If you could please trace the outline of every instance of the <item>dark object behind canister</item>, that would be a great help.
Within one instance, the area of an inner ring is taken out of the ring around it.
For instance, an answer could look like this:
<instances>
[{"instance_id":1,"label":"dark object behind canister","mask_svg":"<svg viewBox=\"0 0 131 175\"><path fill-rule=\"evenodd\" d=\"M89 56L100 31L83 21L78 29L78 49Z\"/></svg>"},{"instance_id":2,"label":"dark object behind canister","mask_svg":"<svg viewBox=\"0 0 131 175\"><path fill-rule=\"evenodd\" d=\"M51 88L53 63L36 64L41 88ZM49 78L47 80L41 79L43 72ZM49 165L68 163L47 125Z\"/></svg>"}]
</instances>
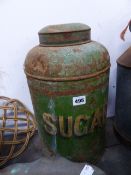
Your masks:
<instances>
[{"instance_id":1,"label":"dark object behind canister","mask_svg":"<svg viewBox=\"0 0 131 175\"><path fill-rule=\"evenodd\" d=\"M114 125L116 130L121 137L126 141L131 142L131 46L124 54L117 59L117 77L116 94L116 109L115 107L116 114L115 121Z\"/></svg>"},{"instance_id":2,"label":"dark object behind canister","mask_svg":"<svg viewBox=\"0 0 131 175\"><path fill-rule=\"evenodd\" d=\"M88 161L93 162L97 160L104 151L105 143L104 137L105 135L105 125L106 109L108 90L108 83L110 63L109 55L105 47L95 41L91 41L90 34L90 27L84 24L74 23L76 24L68 24L48 26L42 29L39 34L40 45L32 49L28 54L25 61L25 72L27 77L35 113L41 138L47 146L47 154L54 154L56 151L65 157L75 161Z\"/></svg>"},{"instance_id":3,"label":"dark object behind canister","mask_svg":"<svg viewBox=\"0 0 131 175\"><path fill-rule=\"evenodd\" d=\"M129 29L131 33L131 19L129 23Z\"/></svg>"}]
</instances>

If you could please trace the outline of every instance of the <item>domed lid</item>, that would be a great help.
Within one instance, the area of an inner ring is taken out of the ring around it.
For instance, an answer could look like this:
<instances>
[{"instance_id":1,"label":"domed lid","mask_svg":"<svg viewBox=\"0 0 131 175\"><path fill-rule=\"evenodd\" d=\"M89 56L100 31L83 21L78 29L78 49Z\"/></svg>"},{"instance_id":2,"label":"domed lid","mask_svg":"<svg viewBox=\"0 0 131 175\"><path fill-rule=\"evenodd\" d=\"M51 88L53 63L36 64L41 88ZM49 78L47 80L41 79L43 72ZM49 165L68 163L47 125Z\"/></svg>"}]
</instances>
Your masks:
<instances>
[{"instance_id":1,"label":"domed lid","mask_svg":"<svg viewBox=\"0 0 131 175\"><path fill-rule=\"evenodd\" d=\"M125 51L127 52L125 52L117 59L117 63L125 67L130 68L131 68L131 47L130 47Z\"/></svg>"},{"instance_id":2,"label":"domed lid","mask_svg":"<svg viewBox=\"0 0 131 175\"><path fill-rule=\"evenodd\" d=\"M40 45L47 46L51 46L68 45L77 44L87 42L90 40L90 32L91 28L88 26L84 24L78 23L69 23L69 24L51 25L48 26L40 30L38 34L39 34L39 37Z\"/></svg>"}]
</instances>

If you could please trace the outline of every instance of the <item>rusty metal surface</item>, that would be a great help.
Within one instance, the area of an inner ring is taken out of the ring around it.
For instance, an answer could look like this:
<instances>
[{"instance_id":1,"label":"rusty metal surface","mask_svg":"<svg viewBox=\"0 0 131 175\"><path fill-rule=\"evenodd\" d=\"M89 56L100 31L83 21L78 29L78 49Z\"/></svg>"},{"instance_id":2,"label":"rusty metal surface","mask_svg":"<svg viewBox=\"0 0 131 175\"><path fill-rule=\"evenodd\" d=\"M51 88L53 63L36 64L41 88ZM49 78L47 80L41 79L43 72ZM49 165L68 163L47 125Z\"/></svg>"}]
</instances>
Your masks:
<instances>
[{"instance_id":1,"label":"rusty metal surface","mask_svg":"<svg viewBox=\"0 0 131 175\"><path fill-rule=\"evenodd\" d=\"M67 77L63 78L65 77L61 78L53 78L47 77L35 76L26 72L25 70L25 72L28 78L32 78L40 80L51 81L58 81L56 82L63 81L73 81L86 79L93 78L99 76L101 76L99 75L109 71L110 67L110 64L102 70L95 73L85 75L74 77L69 77L65 78Z\"/></svg>"},{"instance_id":2,"label":"rusty metal surface","mask_svg":"<svg viewBox=\"0 0 131 175\"><path fill-rule=\"evenodd\" d=\"M47 81L43 81L38 79L35 79L28 77L28 82L31 92L32 95L38 93L42 95L43 94L44 94L51 97L58 96L72 95L83 94L90 93L96 90L103 89L103 88L108 86L108 78L110 78L106 75L109 74L109 69L108 71L98 76L91 79L86 79L82 81L81 79L76 81L68 81L64 82L60 81L57 82L53 81L51 83ZM102 77L104 79L101 81Z\"/></svg>"},{"instance_id":3,"label":"rusty metal surface","mask_svg":"<svg viewBox=\"0 0 131 175\"><path fill-rule=\"evenodd\" d=\"M49 151L49 154L56 154L56 152L69 159L76 161L83 161L96 162L103 153L105 144L105 119L107 102L109 73L110 61L108 52L104 46L94 41L92 41L88 38L90 30L89 28L83 29L83 26L71 24L70 27L66 25L63 31L64 26L59 26L53 28L47 27L47 33L42 31L39 37L41 43L44 39L46 46L40 45L33 48L28 54L25 61L25 72L27 76L30 91L40 135L43 142ZM82 105L76 104L73 103L73 99L79 96L83 96L85 100ZM87 40L87 43L81 44L82 40ZM51 46L56 43L55 47Z\"/></svg>"},{"instance_id":4,"label":"rusty metal surface","mask_svg":"<svg viewBox=\"0 0 131 175\"><path fill-rule=\"evenodd\" d=\"M104 47L96 42L92 41L92 42L85 44L72 46L60 47L40 47L38 46L33 48L28 54L25 61L25 71L27 75L40 79L55 80L56 78L56 81L60 79L65 80L69 80L72 76L72 78L77 80L77 77L83 77L81 78L95 76L92 74L98 74L104 71L103 69L108 69L110 64L109 55L107 51Z\"/></svg>"},{"instance_id":5,"label":"rusty metal surface","mask_svg":"<svg viewBox=\"0 0 131 175\"><path fill-rule=\"evenodd\" d=\"M79 45L81 43L85 43L89 42L90 38L90 31L79 31L81 32L72 32L61 34L62 33L58 33L52 34L50 37L50 34L47 34L39 35L40 46L55 46L53 47L59 46L74 45ZM75 34L77 33L77 35Z\"/></svg>"},{"instance_id":6,"label":"rusty metal surface","mask_svg":"<svg viewBox=\"0 0 131 175\"><path fill-rule=\"evenodd\" d=\"M131 68L131 47L130 47L125 51L127 52L125 52L117 59L117 63L125 67L130 68Z\"/></svg>"},{"instance_id":7,"label":"rusty metal surface","mask_svg":"<svg viewBox=\"0 0 131 175\"><path fill-rule=\"evenodd\" d=\"M45 27L39 31L39 34L43 34L47 33L48 34L61 33L76 32L82 31L86 31L91 29L88 25L80 23L68 23L70 24L65 24L51 25Z\"/></svg>"},{"instance_id":8,"label":"rusty metal surface","mask_svg":"<svg viewBox=\"0 0 131 175\"><path fill-rule=\"evenodd\" d=\"M39 37L40 45L49 46L63 46L71 44L76 45L74 44L79 44L81 42L86 42L90 40L90 27L84 24L78 23L73 23L69 24L53 25L51 25L46 27L40 30L38 34L39 34Z\"/></svg>"}]
</instances>

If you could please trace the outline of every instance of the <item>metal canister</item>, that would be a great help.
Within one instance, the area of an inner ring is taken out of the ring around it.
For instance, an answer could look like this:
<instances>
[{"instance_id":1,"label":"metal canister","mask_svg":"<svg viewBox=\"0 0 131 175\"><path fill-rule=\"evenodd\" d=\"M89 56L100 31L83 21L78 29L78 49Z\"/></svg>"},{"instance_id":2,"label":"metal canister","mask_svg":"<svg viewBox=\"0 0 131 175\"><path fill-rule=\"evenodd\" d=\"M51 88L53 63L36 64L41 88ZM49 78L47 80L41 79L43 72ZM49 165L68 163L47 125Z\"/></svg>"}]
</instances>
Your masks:
<instances>
[{"instance_id":1,"label":"metal canister","mask_svg":"<svg viewBox=\"0 0 131 175\"><path fill-rule=\"evenodd\" d=\"M117 60L117 75L116 94L116 98L115 117L115 121L114 123L115 129L121 137L122 138L126 141L131 143L131 47L129 47Z\"/></svg>"},{"instance_id":2,"label":"metal canister","mask_svg":"<svg viewBox=\"0 0 131 175\"><path fill-rule=\"evenodd\" d=\"M25 71L27 78L32 100L39 131L42 140L48 149L50 153L58 153L67 158L76 161L88 161L93 162L97 160L104 150L105 144L105 122L108 87L109 70L110 64L109 55L105 47L98 43L90 39L90 27L84 24L76 23L71 24L53 25L43 28L39 33L39 38L40 44L32 49L28 54L25 61Z\"/></svg>"}]
</instances>

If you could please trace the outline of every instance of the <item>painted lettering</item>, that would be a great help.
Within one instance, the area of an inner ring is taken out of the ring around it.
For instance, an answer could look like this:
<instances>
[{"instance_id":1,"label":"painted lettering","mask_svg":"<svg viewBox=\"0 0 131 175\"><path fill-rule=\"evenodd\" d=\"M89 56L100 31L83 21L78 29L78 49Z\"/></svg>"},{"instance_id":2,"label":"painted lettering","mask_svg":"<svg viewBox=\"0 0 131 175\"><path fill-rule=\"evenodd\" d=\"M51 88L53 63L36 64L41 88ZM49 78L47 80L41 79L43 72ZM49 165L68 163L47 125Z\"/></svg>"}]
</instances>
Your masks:
<instances>
[{"instance_id":1,"label":"painted lettering","mask_svg":"<svg viewBox=\"0 0 131 175\"><path fill-rule=\"evenodd\" d=\"M63 116L60 116L59 119L59 125L60 135L64 137L68 138L72 136L72 123L73 125L72 121L72 117L70 115L66 120L66 122Z\"/></svg>"},{"instance_id":2,"label":"painted lettering","mask_svg":"<svg viewBox=\"0 0 131 175\"><path fill-rule=\"evenodd\" d=\"M51 135L56 135L57 133L57 129L55 125L55 121L51 114L45 113L43 115L44 125L45 131Z\"/></svg>"},{"instance_id":3,"label":"painted lettering","mask_svg":"<svg viewBox=\"0 0 131 175\"><path fill-rule=\"evenodd\" d=\"M99 109L98 109L91 115L93 116L81 115L80 115L75 118L75 122L73 119L75 117L69 116L65 118L64 116L55 116L55 118L51 114L45 113L43 115L44 124L44 128L47 133L51 135L56 135L56 134L60 135L65 138L69 138L72 137L73 134L78 137L86 135L89 133L94 132L95 129L98 128L103 127L103 126L105 123L105 118L103 110ZM57 119L57 123L55 119L56 117Z\"/></svg>"},{"instance_id":4,"label":"painted lettering","mask_svg":"<svg viewBox=\"0 0 131 175\"><path fill-rule=\"evenodd\" d=\"M77 136L82 136L87 134L88 130L88 124L87 126L88 117L84 115L81 115L77 117L75 121L74 128L74 134Z\"/></svg>"}]
</instances>

